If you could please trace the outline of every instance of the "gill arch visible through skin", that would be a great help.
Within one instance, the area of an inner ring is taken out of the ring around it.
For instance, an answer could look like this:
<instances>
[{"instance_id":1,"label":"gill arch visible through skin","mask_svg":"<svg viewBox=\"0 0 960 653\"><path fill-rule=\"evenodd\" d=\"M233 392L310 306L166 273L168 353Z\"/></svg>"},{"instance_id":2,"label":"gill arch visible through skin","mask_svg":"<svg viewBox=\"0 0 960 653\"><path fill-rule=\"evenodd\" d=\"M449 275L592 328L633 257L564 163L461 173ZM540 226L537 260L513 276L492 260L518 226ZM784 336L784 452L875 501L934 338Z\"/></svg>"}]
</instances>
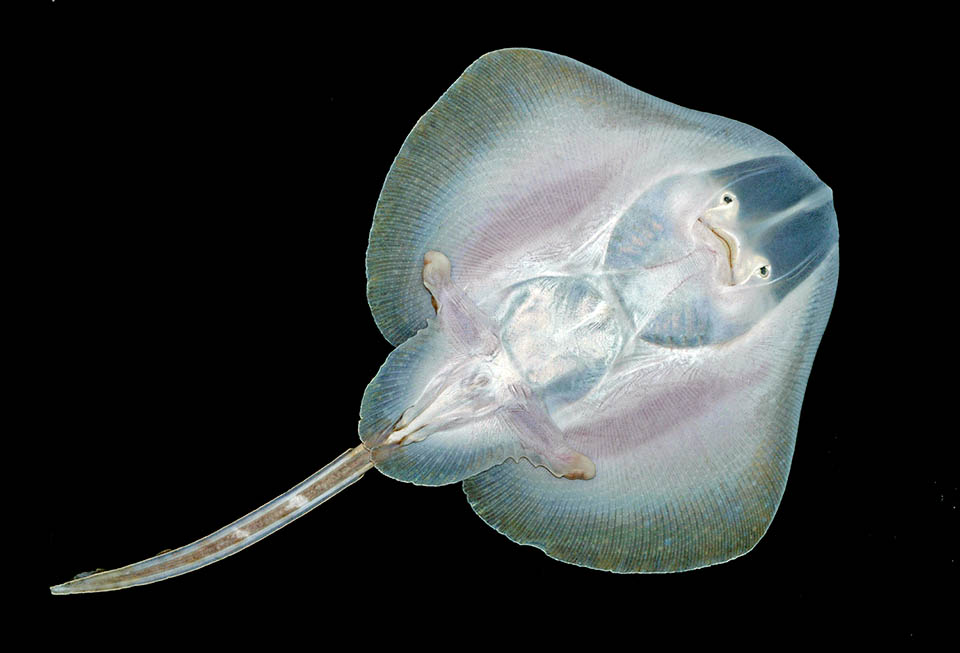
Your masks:
<instances>
[{"instance_id":1,"label":"gill arch visible through skin","mask_svg":"<svg viewBox=\"0 0 960 653\"><path fill-rule=\"evenodd\" d=\"M310 511L358 480L374 466L370 451L362 444L346 452L299 484L256 510L196 542L128 566L112 570L80 575L72 580L50 588L52 594L58 595L108 591L153 583L193 571L232 555L257 542Z\"/></svg>"}]
</instances>

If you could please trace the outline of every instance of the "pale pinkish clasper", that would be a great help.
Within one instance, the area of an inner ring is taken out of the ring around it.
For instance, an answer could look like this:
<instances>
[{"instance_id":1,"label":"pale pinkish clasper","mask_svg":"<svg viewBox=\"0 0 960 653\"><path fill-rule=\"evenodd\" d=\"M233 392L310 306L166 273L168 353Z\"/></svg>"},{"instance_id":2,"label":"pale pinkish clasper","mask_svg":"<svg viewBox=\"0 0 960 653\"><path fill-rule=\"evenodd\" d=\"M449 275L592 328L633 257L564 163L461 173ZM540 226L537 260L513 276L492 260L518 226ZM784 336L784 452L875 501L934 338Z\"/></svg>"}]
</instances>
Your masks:
<instances>
[{"instance_id":1,"label":"pale pinkish clasper","mask_svg":"<svg viewBox=\"0 0 960 653\"><path fill-rule=\"evenodd\" d=\"M535 545L557 560L614 572L673 572L721 563L748 552L765 533L781 500L791 462L805 384L832 306L838 277L839 237L831 190L778 140L734 120L689 110L640 92L570 58L535 50L511 49L489 53L473 63L412 129L387 176L376 210L367 253L368 302L381 333L396 347L362 396L359 445L274 502L202 541L124 569L92 575L52 588L55 593L98 591L148 583L198 568L241 549L309 510L374 467L390 477L424 486L462 482L470 505L484 521L517 543Z\"/></svg>"}]
</instances>

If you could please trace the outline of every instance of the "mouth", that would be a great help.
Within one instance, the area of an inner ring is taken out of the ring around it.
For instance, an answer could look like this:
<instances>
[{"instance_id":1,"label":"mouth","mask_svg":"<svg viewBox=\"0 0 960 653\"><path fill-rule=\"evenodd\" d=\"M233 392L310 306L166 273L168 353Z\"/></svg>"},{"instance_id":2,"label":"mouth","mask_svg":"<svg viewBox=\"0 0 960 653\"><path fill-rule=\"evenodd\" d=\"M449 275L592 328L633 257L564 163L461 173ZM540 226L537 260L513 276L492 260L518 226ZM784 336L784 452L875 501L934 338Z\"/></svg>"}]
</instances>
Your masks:
<instances>
[{"instance_id":1,"label":"mouth","mask_svg":"<svg viewBox=\"0 0 960 653\"><path fill-rule=\"evenodd\" d=\"M709 224L699 217L698 220L707 230L711 232L722 245L721 252L725 254L730 274L729 285L735 285L735 267L740 254L740 245L738 239L731 233L721 227L716 227Z\"/></svg>"}]
</instances>

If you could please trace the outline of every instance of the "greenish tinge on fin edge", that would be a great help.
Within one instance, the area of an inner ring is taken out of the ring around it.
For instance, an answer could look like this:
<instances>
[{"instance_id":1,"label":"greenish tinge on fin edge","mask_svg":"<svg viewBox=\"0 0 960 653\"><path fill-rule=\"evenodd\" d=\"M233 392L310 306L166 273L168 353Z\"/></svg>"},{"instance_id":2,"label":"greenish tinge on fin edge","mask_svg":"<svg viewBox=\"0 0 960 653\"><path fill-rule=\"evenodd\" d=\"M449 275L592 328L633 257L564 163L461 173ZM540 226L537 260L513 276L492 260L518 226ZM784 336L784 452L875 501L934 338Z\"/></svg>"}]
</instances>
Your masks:
<instances>
[{"instance_id":1,"label":"greenish tinge on fin edge","mask_svg":"<svg viewBox=\"0 0 960 653\"><path fill-rule=\"evenodd\" d=\"M779 462L764 468L761 494L748 487L753 480L696 494L668 497L646 497L633 486L623 486L603 476L602 465L597 478L577 485L524 463L507 462L465 481L463 487L472 508L488 524L517 543L535 546L553 558L586 567L621 573L659 573L683 571L725 562L750 551L766 532L781 498L789 465L789 454L781 451L772 457Z\"/></svg>"}]
</instances>

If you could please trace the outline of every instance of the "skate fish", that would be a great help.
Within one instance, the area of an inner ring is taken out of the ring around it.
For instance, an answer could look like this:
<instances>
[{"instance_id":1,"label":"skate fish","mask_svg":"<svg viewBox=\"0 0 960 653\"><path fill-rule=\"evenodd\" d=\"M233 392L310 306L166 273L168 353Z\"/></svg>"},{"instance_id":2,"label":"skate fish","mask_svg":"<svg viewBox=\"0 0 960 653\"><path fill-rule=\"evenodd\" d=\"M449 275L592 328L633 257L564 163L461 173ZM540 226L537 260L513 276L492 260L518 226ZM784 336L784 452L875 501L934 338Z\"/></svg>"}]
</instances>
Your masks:
<instances>
[{"instance_id":1,"label":"skate fish","mask_svg":"<svg viewBox=\"0 0 960 653\"><path fill-rule=\"evenodd\" d=\"M315 507L374 468L390 477L424 486L462 482L468 503L485 522L515 542L536 546L557 560L612 572L677 572L725 562L753 549L770 525L786 485L807 378L832 306L838 277L838 228L830 189L778 140L734 120L689 110L645 94L568 57L536 50L510 49L490 53L475 61L414 126L387 175L375 212L366 258L368 303L380 332L396 347L362 395L358 445L279 498L194 544L124 568L86 575L50 589L55 593L103 591L144 584L186 573L239 551Z\"/></svg>"}]
</instances>

